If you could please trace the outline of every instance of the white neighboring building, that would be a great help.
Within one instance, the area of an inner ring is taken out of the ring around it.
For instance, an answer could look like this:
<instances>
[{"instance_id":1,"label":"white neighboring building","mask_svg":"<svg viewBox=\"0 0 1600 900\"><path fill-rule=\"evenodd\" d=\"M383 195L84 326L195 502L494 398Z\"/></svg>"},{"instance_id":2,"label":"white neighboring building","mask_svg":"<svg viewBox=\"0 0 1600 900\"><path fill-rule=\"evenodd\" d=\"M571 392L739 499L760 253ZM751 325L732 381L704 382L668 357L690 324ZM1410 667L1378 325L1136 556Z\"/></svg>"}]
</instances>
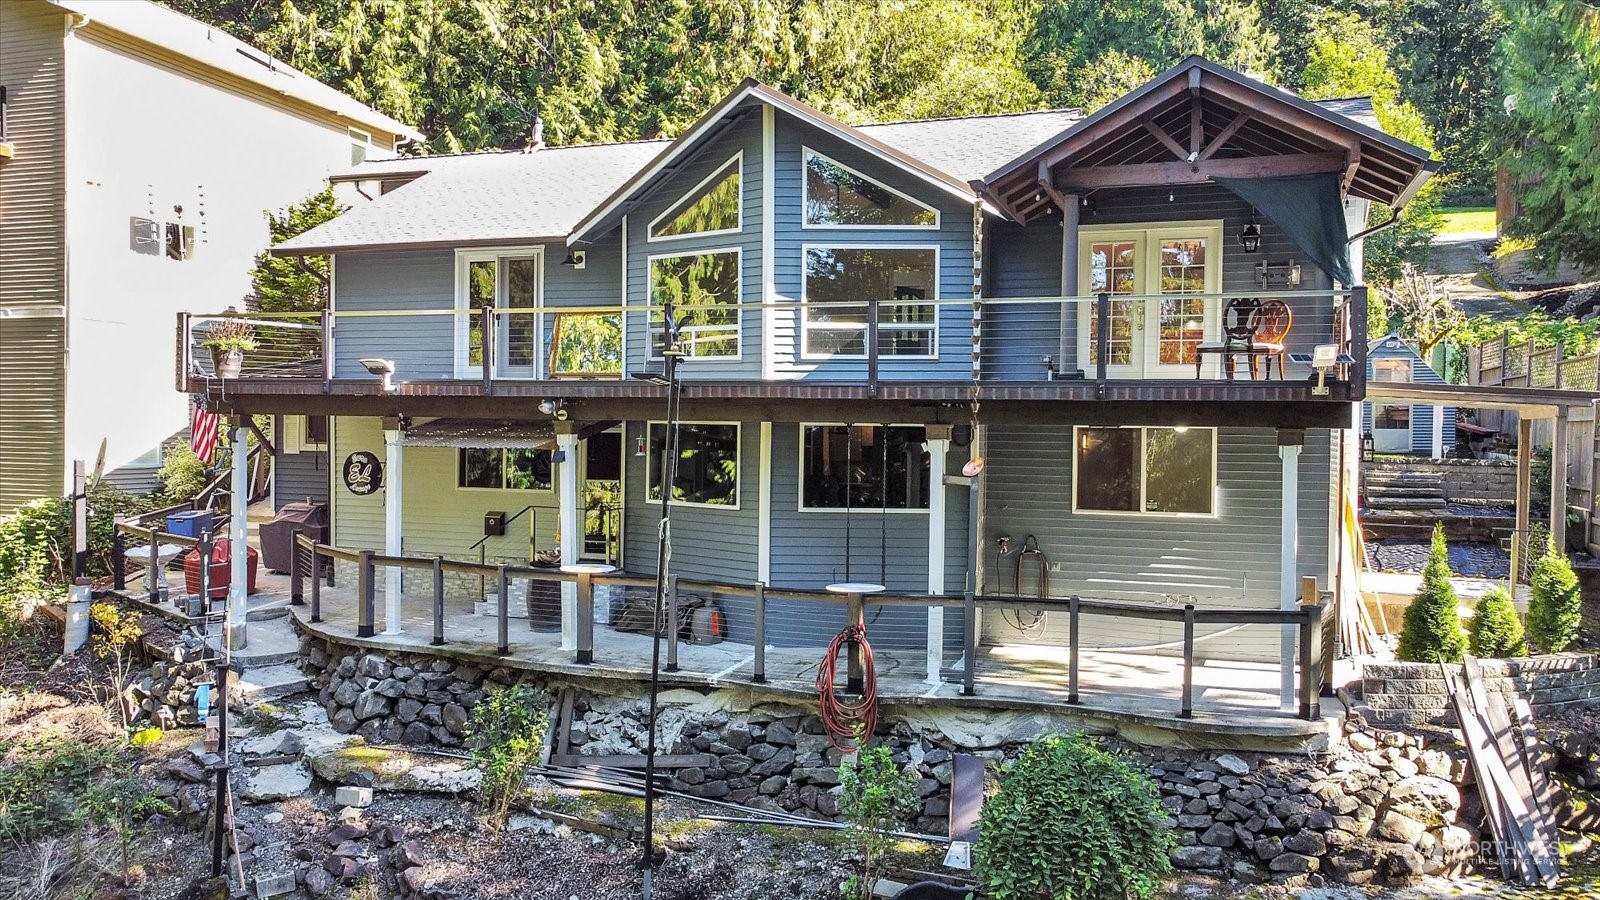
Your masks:
<instances>
[{"instance_id":1,"label":"white neighboring building","mask_svg":"<svg viewBox=\"0 0 1600 900\"><path fill-rule=\"evenodd\" d=\"M270 243L264 210L282 208L324 187L327 176L365 158L385 158L421 134L210 26L145 0L5 0L0 3L0 85L5 91L5 128L0 140L0 515L33 497L62 493L75 458L94 463L104 440L106 472L131 488L152 488L162 442L188 426L187 398L175 391L169 352L177 313L244 305L253 258Z\"/></svg>"}]
</instances>

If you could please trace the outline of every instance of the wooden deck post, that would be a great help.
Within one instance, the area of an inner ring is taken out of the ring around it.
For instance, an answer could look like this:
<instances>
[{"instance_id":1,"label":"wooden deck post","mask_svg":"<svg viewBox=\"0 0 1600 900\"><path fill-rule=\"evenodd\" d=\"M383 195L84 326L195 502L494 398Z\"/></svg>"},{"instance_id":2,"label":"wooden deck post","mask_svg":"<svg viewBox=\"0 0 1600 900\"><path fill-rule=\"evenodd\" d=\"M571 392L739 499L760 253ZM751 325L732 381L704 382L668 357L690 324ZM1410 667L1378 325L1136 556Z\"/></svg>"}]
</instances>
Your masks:
<instances>
[{"instance_id":1,"label":"wooden deck post","mask_svg":"<svg viewBox=\"0 0 1600 900\"><path fill-rule=\"evenodd\" d=\"M119 522L114 528L112 539L112 565L113 589L119 591L126 590L126 539Z\"/></svg>"},{"instance_id":2,"label":"wooden deck post","mask_svg":"<svg viewBox=\"0 0 1600 900\"><path fill-rule=\"evenodd\" d=\"M977 634L976 596L973 590L968 589L964 594L963 615L963 695L970 696L975 695L975 672L978 640Z\"/></svg>"},{"instance_id":3,"label":"wooden deck post","mask_svg":"<svg viewBox=\"0 0 1600 900\"><path fill-rule=\"evenodd\" d=\"M765 591L766 585L762 582L757 582L754 587L754 623L753 670L752 681L763 684L766 680L765 660L766 656L766 604Z\"/></svg>"},{"instance_id":4,"label":"wooden deck post","mask_svg":"<svg viewBox=\"0 0 1600 900\"><path fill-rule=\"evenodd\" d=\"M299 606L304 604L304 583L302 567L300 565L300 556L303 531L297 528L291 532L290 541L291 556L290 561L290 599L291 605Z\"/></svg>"},{"instance_id":5,"label":"wooden deck post","mask_svg":"<svg viewBox=\"0 0 1600 900\"><path fill-rule=\"evenodd\" d=\"M1069 619L1068 704L1080 704L1079 690L1080 598L1075 594L1069 597Z\"/></svg>"},{"instance_id":6,"label":"wooden deck post","mask_svg":"<svg viewBox=\"0 0 1600 900\"><path fill-rule=\"evenodd\" d=\"M497 570L497 653L506 656L509 652L509 626L508 622L509 600L509 578L506 565L501 564Z\"/></svg>"},{"instance_id":7,"label":"wooden deck post","mask_svg":"<svg viewBox=\"0 0 1600 900\"><path fill-rule=\"evenodd\" d=\"M1184 608L1183 631L1183 677L1181 703L1179 718L1188 719L1193 716L1193 687L1195 608L1194 604L1186 604Z\"/></svg>"},{"instance_id":8,"label":"wooden deck post","mask_svg":"<svg viewBox=\"0 0 1600 900\"><path fill-rule=\"evenodd\" d=\"M321 610L321 590L323 582L321 575L321 569L322 563L319 551L322 545L313 541L311 548L312 577L311 582L310 621L314 623L322 623ZM330 559L328 568L332 569L332 560Z\"/></svg>"},{"instance_id":9,"label":"wooden deck post","mask_svg":"<svg viewBox=\"0 0 1600 900\"><path fill-rule=\"evenodd\" d=\"M375 622L375 595L373 551L364 549L359 552L358 563L358 610L357 637L371 637L376 633Z\"/></svg>"},{"instance_id":10,"label":"wooden deck post","mask_svg":"<svg viewBox=\"0 0 1600 900\"><path fill-rule=\"evenodd\" d=\"M594 618L593 605L593 576L585 571L576 575L576 636L575 663L585 665L593 663Z\"/></svg>"},{"instance_id":11,"label":"wooden deck post","mask_svg":"<svg viewBox=\"0 0 1600 900\"><path fill-rule=\"evenodd\" d=\"M864 692L864 655L860 642L856 640L850 640L848 648L847 673L847 691L858 695ZM846 595L848 624L853 627L864 627L865 623L863 598L860 592L851 592Z\"/></svg>"},{"instance_id":12,"label":"wooden deck post","mask_svg":"<svg viewBox=\"0 0 1600 900\"><path fill-rule=\"evenodd\" d=\"M665 622L651 625L663 624L667 645L667 657L664 669L668 672L675 672L679 670L678 656L679 646L679 631L678 624L680 611L679 588L679 576L674 573L669 575L666 587L665 606ZM656 615L661 615L662 611L657 609Z\"/></svg>"}]
</instances>

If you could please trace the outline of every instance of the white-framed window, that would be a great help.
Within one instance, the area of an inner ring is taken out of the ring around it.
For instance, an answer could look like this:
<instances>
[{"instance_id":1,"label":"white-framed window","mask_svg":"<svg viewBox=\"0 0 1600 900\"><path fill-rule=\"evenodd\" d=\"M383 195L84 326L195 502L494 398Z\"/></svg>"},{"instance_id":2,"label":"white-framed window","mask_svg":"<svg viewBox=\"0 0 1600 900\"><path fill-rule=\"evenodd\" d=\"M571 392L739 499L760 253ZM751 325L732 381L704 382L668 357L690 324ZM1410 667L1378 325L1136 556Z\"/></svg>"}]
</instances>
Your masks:
<instances>
[{"instance_id":1,"label":"white-framed window","mask_svg":"<svg viewBox=\"0 0 1600 900\"><path fill-rule=\"evenodd\" d=\"M351 147L351 165L357 165L365 161L370 155L372 148L372 139L370 133L353 127L347 127L347 134L349 138Z\"/></svg>"},{"instance_id":2,"label":"white-framed window","mask_svg":"<svg viewBox=\"0 0 1600 900\"><path fill-rule=\"evenodd\" d=\"M881 357L932 358L937 356L937 307L939 272L939 249L937 245L803 245L802 302L804 306L803 358L861 358L867 356L868 300L879 300L878 353Z\"/></svg>"},{"instance_id":3,"label":"white-framed window","mask_svg":"<svg viewBox=\"0 0 1600 900\"><path fill-rule=\"evenodd\" d=\"M886 425L801 424L799 507L801 511L919 512L928 509L930 461L924 425Z\"/></svg>"},{"instance_id":4,"label":"white-framed window","mask_svg":"<svg viewBox=\"0 0 1600 900\"><path fill-rule=\"evenodd\" d=\"M322 416L284 415L283 419L284 433L281 437L281 448L284 452L292 454L302 452L324 451L328 449L329 417Z\"/></svg>"},{"instance_id":5,"label":"white-framed window","mask_svg":"<svg viewBox=\"0 0 1600 900\"><path fill-rule=\"evenodd\" d=\"M552 457L549 450L521 448L457 448L457 488L462 489L516 490L553 491Z\"/></svg>"},{"instance_id":6,"label":"white-framed window","mask_svg":"<svg viewBox=\"0 0 1600 900\"><path fill-rule=\"evenodd\" d=\"M672 497L674 503L739 509L739 464L741 444L741 426L737 423L709 422L679 422L677 426L677 458ZM667 431L664 422L650 422L649 427L646 502L659 503L661 499L661 459L666 445Z\"/></svg>"},{"instance_id":7,"label":"white-framed window","mask_svg":"<svg viewBox=\"0 0 1600 900\"><path fill-rule=\"evenodd\" d=\"M675 305L675 316L685 322L679 333L680 348L688 357L737 360L742 353L741 343L742 249L731 247L650 256L648 260L649 301L654 310L650 318L650 358L660 358L664 322L660 309L668 299Z\"/></svg>"},{"instance_id":8,"label":"white-framed window","mask_svg":"<svg viewBox=\"0 0 1600 900\"><path fill-rule=\"evenodd\" d=\"M941 223L938 210L807 147L802 147L802 227L836 229L937 229Z\"/></svg>"},{"instance_id":9,"label":"white-framed window","mask_svg":"<svg viewBox=\"0 0 1600 900\"><path fill-rule=\"evenodd\" d=\"M742 229L742 174L743 152L741 151L693 187L675 203L649 223L647 241L656 241L739 233Z\"/></svg>"},{"instance_id":10,"label":"white-framed window","mask_svg":"<svg viewBox=\"0 0 1600 900\"><path fill-rule=\"evenodd\" d=\"M542 304L542 280L543 252L541 247L458 250L456 256L455 374L457 378L481 377L483 365L483 319L481 310L488 307L504 310L521 308L534 309ZM496 378L536 378L542 361L540 315L531 311L525 314L507 312L496 315L495 359L489 361Z\"/></svg>"},{"instance_id":11,"label":"white-framed window","mask_svg":"<svg viewBox=\"0 0 1600 900\"><path fill-rule=\"evenodd\" d=\"M1073 429L1073 511L1082 513L1212 517L1216 514L1217 431L1213 428L1149 427L1102 427L1080 426Z\"/></svg>"}]
</instances>

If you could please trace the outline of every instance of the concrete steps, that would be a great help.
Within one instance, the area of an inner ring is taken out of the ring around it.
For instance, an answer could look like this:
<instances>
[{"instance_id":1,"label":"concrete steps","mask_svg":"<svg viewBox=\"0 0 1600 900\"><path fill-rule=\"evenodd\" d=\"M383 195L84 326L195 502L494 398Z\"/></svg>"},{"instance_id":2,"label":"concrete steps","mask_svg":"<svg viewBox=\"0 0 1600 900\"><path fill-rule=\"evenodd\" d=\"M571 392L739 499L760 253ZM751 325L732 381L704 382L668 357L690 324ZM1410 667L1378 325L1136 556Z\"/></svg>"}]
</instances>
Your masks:
<instances>
[{"instance_id":1,"label":"concrete steps","mask_svg":"<svg viewBox=\"0 0 1600 900\"><path fill-rule=\"evenodd\" d=\"M296 665L291 663L249 667L237 677L230 690L231 697L242 705L247 705L284 698L305 692L310 688L309 682Z\"/></svg>"},{"instance_id":2,"label":"concrete steps","mask_svg":"<svg viewBox=\"0 0 1600 900\"><path fill-rule=\"evenodd\" d=\"M1363 483L1363 497L1368 510L1419 511L1437 511L1442 514L1446 511L1447 505L1443 476L1434 473L1383 472L1366 474Z\"/></svg>"}]
</instances>

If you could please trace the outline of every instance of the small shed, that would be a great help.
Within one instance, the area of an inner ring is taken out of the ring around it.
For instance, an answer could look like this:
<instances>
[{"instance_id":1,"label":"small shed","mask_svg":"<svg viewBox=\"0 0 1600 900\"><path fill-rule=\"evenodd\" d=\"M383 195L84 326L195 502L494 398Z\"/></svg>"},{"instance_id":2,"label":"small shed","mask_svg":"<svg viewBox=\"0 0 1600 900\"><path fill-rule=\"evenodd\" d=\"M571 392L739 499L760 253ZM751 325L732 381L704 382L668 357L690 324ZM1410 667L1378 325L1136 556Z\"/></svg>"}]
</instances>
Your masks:
<instances>
[{"instance_id":1,"label":"small shed","mask_svg":"<svg viewBox=\"0 0 1600 900\"><path fill-rule=\"evenodd\" d=\"M1457 411L1456 407L1365 402L1362 411L1362 434L1370 436L1372 449L1380 453L1409 453L1441 458L1455 447ZM1446 383L1410 343L1393 334L1369 343L1367 359L1367 378L1369 383L1440 384Z\"/></svg>"}]
</instances>

